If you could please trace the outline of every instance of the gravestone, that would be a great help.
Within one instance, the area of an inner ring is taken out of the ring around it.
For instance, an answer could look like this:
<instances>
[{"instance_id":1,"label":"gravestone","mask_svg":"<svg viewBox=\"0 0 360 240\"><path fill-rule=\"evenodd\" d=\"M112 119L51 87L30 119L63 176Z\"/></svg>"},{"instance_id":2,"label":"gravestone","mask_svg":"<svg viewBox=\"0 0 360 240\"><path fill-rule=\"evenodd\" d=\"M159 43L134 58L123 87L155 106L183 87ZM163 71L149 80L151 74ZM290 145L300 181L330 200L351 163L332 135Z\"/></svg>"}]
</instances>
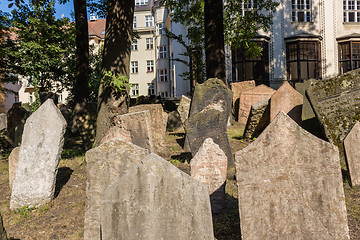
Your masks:
<instances>
[{"instance_id":1,"label":"gravestone","mask_svg":"<svg viewBox=\"0 0 360 240\"><path fill-rule=\"evenodd\" d=\"M13 183L10 204L10 209L14 210L24 206L37 207L52 201L54 195L56 178L58 163L60 159L62 149L64 142L64 135L66 128L66 121L59 110L55 105L51 99L49 99L39 107L26 121L23 134L21 146L19 152L19 159L16 166L15 175Z\"/></svg>"},{"instance_id":2,"label":"gravestone","mask_svg":"<svg viewBox=\"0 0 360 240\"><path fill-rule=\"evenodd\" d=\"M155 153L156 152L162 152L164 145L164 139L166 132L167 114L164 114L164 112L161 104L145 104L141 105L137 105L129 108L129 113L132 113L144 111L148 110L150 113L150 126L152 141Z\"/></svg>"},{"instance_id":3,"label":"gravestone","mask_svg":"<svg viewBox=\"0 0 360 240\"><path fill-rule=\"evenodd\" d=\"M268 100L275 92L275 90L263 84L251 89L240 93L240 100L239 109L238 122L245 125L247 122L251 107L253 104L263 100Z\"/></svg>"},{"instance_id":4,"label":"gravestone","mask_svg":"<svg viewBox=\"0 0 360 240\"><path fill-rule=\"evenodd\" d=\"M18 162L19 156L20 147L15 147L11 152L8 158L9 168L9 184L10 190L12 190L12 186L15 174L16 166Z\"/></svg>"},{"instance_id":5,"label":"gravestone","mask_svg":"<svg viewBox=\"0 0 360 240\"><path fill-rule=\"evenodd\" d=\"M106 188L113 183L119 178L129 169L139 164L141 160L149 154L149 151L133 144L114 137L113 139L105 142L97 147L87 151L85 156L87 165L86 209L85 213L84 230L84 239L90 240L94 239L99 240L101 236L100 231L100 205L101 197Z\"/></svg>"},{"instance_id":6,"label":"gravestone","mask_svg":"<svg viewBox=\"0 0 360 240\"><path fill-rule=\"evenodd\" d=\"M177 131L184 131L183 126L179 113L177 111L173 111L168 114L167 127L167 129L174 132Z\"/></svg>"},{"instance_id":7,"label":"gravestone","mask_svg":"<svg viewBox=\"0 0 360 240\"><path fill-rule=\"evenodd\" d=\"M0 214L0 240L7 240L7 235L5 229L3 225L3 222L1 212Z\"/></svg>"},{"instance_id":8,"label":"gravestone","mask_svg":"<svg viewBox=\"0 0 360 240\"><path fill-rule=\"evenodd\" d=\"M190 110L191 103L191 99L184 95L182 95L180 100L179 105L177 108L177 112L179 113L181 120L182 124L184 124L185 120L188 118Z\"/></svg>"},{"instance_id":9,"label":"gravestone","mask_svg":"<svg viewBox=\"0 0 360 240\"><path fill-rule=\"evenodd\" d=\"M199 150L190 163L191 171L191 177L192 177L207 186L209 191L211 204L211 208L213 213L218 213L224 208L225 202L225 190L227 171L227 158L225 154L217 144L215 144L211 138L207 138L202 145Z\"/></svg>"},{"instance_id":10,"label":"gravestone","mask_svg":"<svg viewBox=\"0 0 360 240\"><path fill-rule=\"evenodd\" d=\"M237 174L238 195L240 220L242 239L312 239L316 240L341 239L349 239L345 201L339 155L337 147L312 135L304 130L287 115L282 110L263 132L254 142L235 154Z\"/></svg>"},{"instance_id":11,"label":"gravestone","mask_svg":"<svg viewBox=\"0 0 360 240\"><path fill-rule=\"evenodd\" d=\"M307 91L307 95L314 110L317 117L324 127L325 135L330 142L338 146L341 156L343 156L343 140L350 129L360 117L360 69L351 71L339 76L314 82L311 87Z\"/></svg>"},{"instance_id":12,"label":"gravestone","mask_svg":"<svg viewBox=\"0 0 360 240\"><path fill-rule=\"evenodd\" d=\"M270 122L270 113L269 100L263 100L252 105L247 123L245 127L244 133L244 137L247 138L251 138L256 137L267 127Z\"/></svg>"},{"instance_id":13,"label":"gravestone","mask_svg":"<svg viewBox=\"0 0 360 240\"><path fill-rule=\"evenodd\" d=\"M295 83L295 88L299 93L303 95L303 101L302 116L302 120L305 121L309 119L311 119L315 117L315 114L307 97L306 98L306 93L307 89L311 86L311 84L317 81L319 81L315 79L307 79L309 80L304 80L304 82L299 82Z\"/></svg>"},{"instance_id":14,"label":"gravestone","mask_svg":"<svg viewBox=\"0 0 360 240\"><path fill-rule=\"evenodd\" d=\"M247 81L235 82L230 84L232 92L233 92L232 109L234 117L235 115L235 120L238 121L238 115L240 99L240 93L251 89L254 88L255 88L255 81L253 80L249 80L251 81Z\"/></svg>"},{"instance_id":15,"label":"gravestone","mask_svg":"<svg viewBox=\"0 0 360 240\"><path fill-rule=\"evenodd\" d=\"M8 135L8 133L6 129L2 129L1 131L0 129L0 152L5 152L12 151L10 150L14 147L14 143L13 142Z\"/></svg>"},{"instance_id":16,"label":"gravestone","mask_svg":"<svg viewBox=\"0 0 360 240\"><path fill-rule=\"evenodd\" d=\"M0 130L5 129L7 127L6 120L6 114L2 113L0 115Z\"/></svg>"},{"instance_id":17,"label":"gravestone","mask_svg":"<svg viewBox=\"0 0 360 240\"><path fill-rule=\"evenodd\" d=\"M122 239L127 240L150 239L176 239L180 240L197 239L214 239L211 212L208 191L207 187L192 178L168 162L157 155L152 153L139 164L125 173L121 178L117 178L116 182L107 188L103 195L101 203L101 221L102 239Z\"/></svg>"},{"instance_id":18,"label":"gravestone","mask_svg":"<svg viewBox=\"0 0 360 240\"><path fill-rule=\"evenodd\" d=\"M203 143L205 139L212 138L215 143L219 145L226 155L228 160L228 167L234 167L234 164L226 130L231 108L232 93L220 79L212 78L201 84L197 84L195 87L189 119L185 120L185 127L186 136L184 145L185 151L191 152L194 157L195 155Z\"/></svg>"},{"instance_id":19,"label":"gravestone","mask_svg":"<svg viewBox=\"0 0 360 240\"><path fill-rule=\"evenodd\" d=\"M151 119L151 115L149 109L144 111L131 113L115 116L115 126L125 130L125 131L130 133L131 138L131 142L143 148L147 149L151 152L155 151L152 134L153 133L151 123L152 123Z\"/></svg>"},{"instance_id":20,"label":"gravestone","mask_svg":"<svg viewBox=\"0 0 360 240\"><path fill-rule=\"evenodd\" d=\"M272 121L280 111L283 111L297 123L301 126L302 120L302 114L303 96L298 92L286 81L281 86L270 98L270 121Z\"/></svg>"},{"instance_id":21,"label":"gravestone","mask_svg":"<svg viewBox=\"0 0 360 240\"><path fill-rule=\"evenodd\" d=\"M100 144L99 145L105 142L114 138L118 138L122 140L127 142L131 142L131 136L130 132L124 129L117 126L112 126L100 142Z\"/></svg>"},{"instance_id":22,"label":"gravestone","mask_svg":"<svg viewBox=\"0 0 360 240\"><path fill-rule=\"evenodd\" d=\"M30 115L30 113L21 106L21 103L14 103L12 107L9 110L7 114L7 128L8 134L13 143L17 146L21 143L21 139L25 122L26 122L26 120Z\"/></svg>"},{"instance_id":23,"label":"gravestone","mask_svg":"<svg viewBox=\"0 0 360 240\"><path fill-rule=\"evenodd\" d=\"M352 186L359 186L360 184L360 151L359 147L360 139L360 123L357 121L345 138L344 141L344 147L346 159L351 181Z\"/></svg>"}]
</instances>

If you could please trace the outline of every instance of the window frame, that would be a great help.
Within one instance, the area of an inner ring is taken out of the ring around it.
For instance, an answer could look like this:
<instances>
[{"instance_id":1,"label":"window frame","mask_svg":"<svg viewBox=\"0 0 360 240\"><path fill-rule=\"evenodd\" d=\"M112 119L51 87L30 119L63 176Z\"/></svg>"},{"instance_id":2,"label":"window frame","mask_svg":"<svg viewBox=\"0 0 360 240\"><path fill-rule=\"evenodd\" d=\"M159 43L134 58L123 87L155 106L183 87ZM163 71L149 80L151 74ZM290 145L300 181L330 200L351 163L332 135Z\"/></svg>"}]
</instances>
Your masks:
<instances>
[{"instance_id":1,"label":"window frame","mask_svg":"<svg viewBox=\"0 0 360 240\"><path fill-rule=\"evenodd\" d=\"M146 15L145 18L145 27L152 27L153 25L153 16L151 15Z\"/></svg>"},{"instance_id":2,"label":"window frame","mask_svg":"<svg viewBox=\"0 0 360 240\"><path fill-rule=\"evenodd\" d=\"M166 58L167 58L167 46L165 45L161 46L159 46L158 49L158 57L159 59Z\"/></svg>"},{"instance_id":3,"label":"window frame","mask_svg":"<svg viewBox=\"0 0 360 240\"><path fill-rule=\"evenodd\" d=\"M136 16L134 16L133 21L133 27L134 29L138 27L137 26Z\"/></svg>"},{"instance_id":4,"label":"window frame","mask_svg":"<svg viewBox=\"0 0 360 240\"><path fill-rule=\"evenodd\" d=\"M154 61L152 60L147 60L147 72L146 70L147 73L155 71L154 70Z\"/></svg>"},{"instance_id":5,"label":"window frame","mask_svg":"<svg viewBox=\"0 0 360 240\"><path fill-rule=\"evenodd\" d=\"M291 21L293 22L302 23L309 22L313 22L312 17L312 0L291 0Z\"/></svg>"},{"instance_id":6,"label":"window frame","mask_svg":"<svg viewBox=\"0 0 360 240\"><path fill-rule=\"evenodd\" d=\"M155 90L155 84L153 83L149 83L147 84L148 86L148 94L149 96L156 95Z\"/></svg>"},{"instance_id":7,"label":"window frame","mask_svg":"<svg viewBox=\"0 0 360 240\"><path fill-rule=\"evenodd\" d=\"M360 39L358 40L349 40L338 42L338 47L339 71L339 75L346 73L346 72L354 70L360 68ZM341 47L347 45L348 49L347 58L344 58L344 56L343 51ZM347 67L346 71L343 71L342 63L347 63ZM356 48L354 47L355 44L359 46ZM358 49L355 52L354 49ZM354 66L357 65L358 67Z\"/></svg>"},{"instance_id":8,"label":"window frame","mask_svg":"<svg viewBox=\"0 0 360 240\"><path fill-rule=\"evenodd\" d=\"M358 0L343 0L343 22L346 23L360 23L360 1ZM350 16L353 15L353 20L350 19ZM352 4L348 4L352 2L354 3Z\"/></svg>"},{"instance_id":9,"label":"window frame","mask_svg":"<svg viewBox=\"0 0 360 240\"><path fill-rule=\"evenodd\" d=\"M134 96L139 96L139 84L137 83L132 83L131 90L131 95Z\"/></svg>"},{"instance_id":10,"label":"window frame","mask_svg":"<svg viewBox=\"0 0 360 240\"><path fill-rule=\"evenodd\" d=\"M154 45L153 40L155 39L151 38L146 38L146 49L148 50L153 49ZM151 39L151 43L150 41Z\"/></svg>"},{"instance_id":11,"label":"window frame","mask_svg":"<svg viewBox=\"0 0 360 240\"><path fill-rule=\"evenodd\" d=\"M168 72L166 68L162 68L164 69L158 69L158 75L157 73L158 77L157 75L158 79L158 82L168 82L168 76L167 72Z\"/></svg>"},{"instance_id":12,"label":"window frame","mask_svg":"<svg viewBox=\"0 0 360 240\"><path fill-rule=\"evenodd\" d=\"M133 39L132 41L131 50L133 51L137 51L138 49L138 43L137 39Z\"/></svg>"},{"instance_id":13,"label":"window frame","mask_svg":"<svg viewBox=\"0 0 360 240\"><path fill-rule=\"evenodd\" d=\"M164 27L164 23L158 23L157 26L157 35L164 35L165 33Z\"/></svg>"},{"instance_id":14,"label":"window frame","mask_svg":"<svg viewBox=\"0 0 360 240\"><path fill-rule=\"evenodd\" d=\"M137 74L138 72L138 61L131 61L131 74Z\"/></svg>"}]
</instances>

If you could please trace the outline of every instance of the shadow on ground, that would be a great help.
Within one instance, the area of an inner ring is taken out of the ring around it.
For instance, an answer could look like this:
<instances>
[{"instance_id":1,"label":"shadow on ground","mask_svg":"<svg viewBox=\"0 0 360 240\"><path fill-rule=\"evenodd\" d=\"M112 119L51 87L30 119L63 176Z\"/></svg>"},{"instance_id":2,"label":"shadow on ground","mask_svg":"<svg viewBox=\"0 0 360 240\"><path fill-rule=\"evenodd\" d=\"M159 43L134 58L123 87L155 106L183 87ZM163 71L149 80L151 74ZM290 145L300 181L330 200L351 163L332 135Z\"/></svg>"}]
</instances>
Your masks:
<instances>
[{"instance_id":1,"label":"shadow on ground","mask_svg":"<svg viewBox=\"0 0 360 240\"><path fill-rule=\"evenodd\" d=\"M73 173L73 170L68 167L60 167L58 170L56 178L56 185L55 189L54 198L57 198L63 186L68 182L70 178L72 173Z\"/></svg>"}]
</instances>

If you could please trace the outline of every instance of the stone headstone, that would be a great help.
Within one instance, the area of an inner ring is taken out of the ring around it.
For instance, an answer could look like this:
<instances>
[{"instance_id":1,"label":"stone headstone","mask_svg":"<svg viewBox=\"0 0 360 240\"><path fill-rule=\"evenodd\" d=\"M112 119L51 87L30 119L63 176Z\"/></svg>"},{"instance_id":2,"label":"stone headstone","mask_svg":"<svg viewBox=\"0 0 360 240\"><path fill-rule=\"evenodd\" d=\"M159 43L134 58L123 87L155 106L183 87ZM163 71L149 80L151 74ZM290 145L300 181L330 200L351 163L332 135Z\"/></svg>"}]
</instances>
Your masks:
<instances>
[{"instance_id":1,"label":"stone headstone","mask_svg":"<svg viewBox=\"0 0 360 240\"><path fill-rule=\"evenodd\" d=\"M167 129L171 131L184 131L183 126L179 113L177 111L173 111L168 114L167 127Z\"/></svg>"},{"instance_id":2,"label":"stone headstone","mask_svg":"<svg viewBox=\"0 0 360 240\"><path fill-rule=\"evenodd\" d=\"M345 138L344 141L344 147L347 164L347 165L350 175L351 182L352 186L359 186L360 184L360 151L359 147L360 141L360 122L357 121L348 134Z\"/></svg>"},{"instance_id":3,"label":"stone headstone","mask_svg":"<svg viewBox=\"0 0 360 240\"><path fill-rule=\"evenodd\" d=\"M7 152L11 150L14 146L14 144L13 142L8 135L8 133L6 129L2 129L1 131L0 129L0 152Z\"/></svg>"},{"instance_id":4,"label":"stone headstone","mask_svg":"<svg viewBox=\"0 0 360 240\"><path fill-rule=\"evenodd\" d=\"M225 154L217 144L215 144L211 138L207 138L202 145L199 150L190 163L191 171L191 177L192 177L207 186L209 191L212 211L216 213L220 212L224 207L225 201L225 188L227 172L227 158Z\"/></svg>"},{"instance_id":5,"label":"stone headstone","mask_svg":"<svg viewBox=\"0 0 360 240\"><path fill-rule=\"evenodd\" d=\"M263 100L268 100L275 92L275 90L263 84L251 89L240 93L240 97L239 112L238 119L239 123L244 124L244 126L247 122L251 107L253 104Z\"/></svg>"},{"instance_id":6,"label":"stone headstone","mask_svg":"<svg viewBox=\"0 0 360 240\"><path fill-rule=\"evenodd\" d=\"M114 137L113 139L105 142L97 147L87 151L85 156L87 165L87 176L86 199L86 207L84 227L84 239L90 240L94 239L98 240L101 239L100 222L100 205L101 197L106 188L113 183L119 178L129 169L136 166L144 158L149 154L149 151L133 144Z\"/></svg>"},{"instance_id":7,"label":"stone headstone","mask_svg":"<svg viewBox=\"0 0 360 240\"><path fill-rule=\"evenodd\" d=\"M5 129L7 127L6 120L6 114L2 113L0 115L0 130Z\"/></svg>"},{"instance_id":8,"label":"stone headstone","mask_svg":"<svg viewBox=\"0 0 360 240\"><path fill-rule=\"evenodd\" d=\"M244 137L247 138L252 138L256 137L267 127L270 122L270 113L269 100L263 100L252 105L247 123L245 127L244 133Z\"/></svg>"},{"instance_id":9,"label":"stone headstone","mask_svg":"<svg viewBox=\"0 0 360 240\"><path fill-rule=\"evenodd\" d=\"M112 126L107 133L100 142L100 144L101 144L114 138L118 138L122 140L127 142L131 142L131 136L130 132L125 129L121 128L117 126Z\"/></svg>"},{"instance_id":10,"label":"stone headstone","mask_svg":"<svg viewBox=\"0 0 360 240\"><path fill-rule=\"evenodd\" d=\"M232 105L233 115L235 116L235 120L237 121L239 108L240 98L240 93L251 89L254 88L255 88L255 81L253 80L249 80L251 81L247 81L235 82L230 84L233 95Z\"/></svg>"},{"instance_id":11,"label":"stone headstone","mask_svg":"<svg viewBox=\"0 0 360 240\"><path fill-rule=\"evenodd\" d=\"M305 120L311 119L315 117L315 114L313 110L307 97L306 98L306 93L307 89L311 86L311 84L319 80L313 79L307 79L309 80L304 80L304 82L299 82L295 83L295 88L299 93L303 95L303 101L302 114L302 118L303 122Z\"/></svg>"},{"instance_id":12,"label":"stone headstone","mask_svg":"<svg viewBox=\"0 0 360 240\"><path fill-rule=\"evenodd\" d=\"M126 132L130 132L131 142L143 148L147 149L151 152L155 151L152 134L153 133L151 123L152 123L151 119L150 110L145 110L145 111L130 113L116 116L115 121L115 126L120 128L125 129Z\"/></svg>"},{"instance_id":13,"label":"stone headstone","mask_svg":"<svg viewBox=\"0 0 360 240\"><path fill-rule=\"evenodd\" d=\"M234 167L230 145L228 139L226 130L231 108L232 93L220 79L212 78L201 84L197 84L195 87L189 119L188 118L185 122L186 137L184 146L186 151L191 152L194 157L195 155L203 143L207 138L212 138L215 143L219 145L226 155L228 159L228 167Z\"/></svg>"},{"instance_id":14,"label":"stone headstone","mask_svg":"<svg viewBox=\"0 0 360 240\"><path fill-rule=\"evenodd\" d=\"M182 124L184 124L185 120L188 118L190 110L191 103L191 99L184 95L182 95L180 100L179 105L177 109L178 114L179 113L181 120Z\"/></svg>"},{"instance_id":15,"label":"stone headstone","mask_svg":"<svg viewBox=\"0 0 360 240\"><path fill-rule=\"evenodd\" d=\"M315 239L319 240L338 239L349 239L345 201L339 155L337 147L312 135L304 130L282 111L277 116L254 142L235 154L236 163L241 233L243 239Z\"/></svg>"},{"instance_id":16,"label":"stone headstone","mask_svg":"<svg viewBox=\"0 0 360 240\"><path fill-rule=\"evenodd\" d=\"M341 156L343 156L343 140L350 129L360 117L360 68L346 73L340 76L334 77L329 79L325 79L314 82L311 87L307 91L307 95L314 110L317 117L324 127L326 138L332 143L338 146Z\"/></svg>"},{"instance_id":17,"label":"stone headstone","mask_svg":"<svg viewBox=\"0 0 360 240\"><path fill-rule=\"evenodd\" d=\"M142 104L144 105L139 105L132 107L129 108L129 113L132 113L144 111L148 110L150 113L150 126L151 134L154 150L156 152L160 152L163 150L164 144L165 132L166 134L167 113L165 117L165 115L161 104Z\"/></svg>"},{"instance_id":18,"label":"stone headstone","mask_svg":"<svg viewBox=\"0 0 360 240\"><path fill-rule=\"evenodd\" d=\"M9 184L10 190L12 190L12 186L15 174L16 166L18 162L19 156L20 147L15 147L11 152L8 158L9 168Z\"/></svg>"},{"instance_id":19,"label":"stone headstone","mask_svg":"<svg viewBox=\"0 0 360 240\"><path fill-rule=\"evenodd\" d=\"M7 240L7 235L5 229L3 225L2 215L0 213L0 240Z\"/></svg>"},{"instance_id":20,"label":"stone headstone","mask_svg":"<svg viewBox=\"0 0 360 240\"><path fill-rule=\"evenodd\" d=\"M152 153L147 157L138 165L127 172L113 184L107 188L103 195L101 205L101 223L102 239L125 239L129 240L146 239L214 239L213 233L212 220L208 191L207 187L192 178L162 158Z\"/></svg>"},{"instance_id":21,"label":"stone headstone","mask_svg":"<svg viewBox=\"0 0 360 240\"><path fill-rule=\"evenodd\" d=\"M9 110L7 114L7 128L8 134L13 143L17 146L21 143L21 139L23 131L23 128L27 118L30 116L30 113L21 106L21 103L14 103L12 107Z\"/></svg>"},{"instance_id":22,"label":"stone headstone","mask_svg":"<svg viewBox=\"0 0 360 240\"><path fill-rule=\"evenodd\" d=\"M301 126L302 118L301 119L302 114L303 96L298 92L286 81L281 86L270 98L270 121L272 121L280 111L283 111L297 123Z\"/></svg>"},{"instance_id":23,"label":"stone headstone","mask_svg":"<svg viewBox=\"0 0 360 240\"><path fill-rule=\"evenodd\" d=\"M66 128L66 121L59 110L55 105L51 99L49 99L39 107L26 121L23 134L21 146L19 152L19 160L16 166L15 175L13 183L10 204L10 209L14 210L24 206L37 207L52 201L54 195L56 178L58 163L59 162L64 141L64 135Z\"/></svg>"}]
</instances>

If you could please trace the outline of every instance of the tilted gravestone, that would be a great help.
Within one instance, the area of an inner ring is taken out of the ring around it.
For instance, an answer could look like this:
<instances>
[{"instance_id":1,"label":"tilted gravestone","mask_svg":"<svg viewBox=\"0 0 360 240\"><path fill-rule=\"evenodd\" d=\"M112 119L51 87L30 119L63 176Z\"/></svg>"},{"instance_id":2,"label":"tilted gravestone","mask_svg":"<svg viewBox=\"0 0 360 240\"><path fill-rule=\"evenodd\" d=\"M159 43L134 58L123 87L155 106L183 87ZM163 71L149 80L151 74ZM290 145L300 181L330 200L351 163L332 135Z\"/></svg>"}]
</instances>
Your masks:
<instances>
[{"instance_id":1,"label":"tilted gravestone","mask_svg":"<svg viewBox=\"0 0 360 240\"><path fill-rule=\"evenodd\" d=\"M112 184L128 170L140 163L141 160L149 154L149 151L133 144L114 137L113 139L105 142L97 147L87 151L85 156L87 165L87 176L86 199L86 207L84 227L84 239L91 240L97 240L101 239L100 222L100 203L102 194L108 186Z\"/></svg>"},{"instance_id":2,"label":"tilted gravestone","mask_svg":"<svg viewBox=\"0 0 360 240\"><path fill-rule=\"evenodd\" d=\"M180 117L179 113L177 111L173 111L168 114L167 126L166 128L170 131L184 131L183 126L183 124Z\"/></svg>"},{"instance_id":3,"label":"tilted gravestone","mask_svg":"<svg viewBox=\"0 0 360 240\"><path fill-rule=\"evenodd\" d=\"M211 138L207 138L202 145L199 150L190 163L191 171L191 177L192 177L207 186L209 190L211 205L212 212L217 213L221 211L224 207L225 203L225 190L227 171L227 158L225 154L217 144L215 144Z\"/></svg>"},{"instance_id":4,"label":"tilted gravestone","mask_svg":"<svg viewBox=\"0 0 360 240\"><path fill-rule=\"evenodd\" d=\"M103 195L101 203L101 223L102 239L120 239L127 240L150 239L214 239L208 188L192 178L168 162L157 155L153 153L142 160L140 164L126 172L121 178L117 178L116 182L107 188Z\"/></svg>"},{"instance_id":5,"label":"tilted gravestone","mask_svg":"<svg viewBox=\"0 0 360 240\"><path fill-rule=\"evenodd\" d=\"M244 137L247 138L251 138L256 137L267 127L270 122L270 113L269 100L263 100L252 105L247 123L245 127L244 133Z\"/></svg>"},{"instance_id":6,"label":"tilted gravestone","mask_svg":"<svg viewBox=\"0 0 360 240\"><path fill-rule=\"evenodd\" d=\"M7 240L7 235L4 227L3 225L2 216L0 213L0 240Z\"/></svg>"},{"instance_id":7,"label":"tilted gravestone","mask_svg":"<svg viewBox=\"0 0 360 240\"><path fill-rule=\"evenodd\" d=\"M329 141L337 146L338 146L341 156L343 156L343 140L350 129L360 117L360 69L358 69L333 78L320 80L313 83L311 87L307 91L307 95L314 110L317 117L324 127L325 134Z\"/></svg>"},{"instance_id":8,"label":"tilted gravestone","mask_svg":"<svg viewBox=\"0 0 360 240\"><path fill-rule=\"evenodd\" d=\"M12 186L15 174L16 168L17 163L18 163L20 147L15 147L11 152L8 158L9 168L9 184L10 190L12 190Z\"/></svg>"},{"instance_id":9,"label":"tilted gravestone","mask_svg":"<svg viewBox=\"0 0 360 240\"><path fill-rule=\"evenodd\" d=\"M130 132L123 128L121 128L118 126L114 126L112 127L111 127L104 137L103 136L102 140L101 140L99 145L114 138L119 138L125 141L130 142L131 142L131 136Z\"/></svg>"},{"instance_id":10,"label":"tilted gravestone","mask_svg":"<svg viewBox=\"0 0 360 240\"><path fill-rule=\"evenodd\" d=\"M2 113L1 115L0 113L0 130L5 129L7 127L6 120L6 114Z\"/></svg>"},{"instance_id":11,"label":"tilted gravestone","mask_svg":"<svg viewBox=\"0 0 360 240\"><path fill-rule=\"evenodd\" d=\"M303 96L298 92L286 81L281 86L270 98L270 121L272 121L280 111L283 111L297 123L301 126L302 120L302 114Z\"/></svg>"},{"instance_id":12,"label":"tilted gravestone","mask_svg":"<svg viewBox=\"0 0 360 240\"><path fill-rule=\"evenodd\" d=\"M360 184L360 151L359 147L360 141L360 122L357 121L345 138L344 141L344 147L347 164L350 176L352 186L359 186Z\"/></svg>"},{"instance_id":13,"label":"tilted gravestone","mask_svg":"<svg viewBox=\"0 0 360 240\"><path fill-rule=\"evenodd\" d=\"M182 95L180 100L179 105L177 109L178 114L179 113L181 120L182 124L184 124L185 120L188 118L190 110L191 103L191 99L184 95Z\"/></svg>"},{"instance_id":14,"label":"tilted gravestone","mask_svg":"<svg viewBox=\"0 0 360 240\"><path fill-rule=\"evenodd\" d=\"M251 89L240 93L240 102L239 109L238 122L245 125L247 122L250 111L252 105L260 101L264 100L268 100L275 92L275 90L265 85L260 85L253 88Z\"/></svg>"},{"instance_id":15,"label":"tilted gravestone","mask_svg":"<svg viewBox=\"0 0 360 240\"><path fill-rule=\"evenodd\" d=\"M226 155L228 160L228 167L234 167L234 164L226 130L231 108L232 93L220 79L212 78L201 84L197 84L195 87L189 119L185 120L185 129L186 135L184 147L186 151L191 152L193 156L195 155L206 138L212 138L215 143L219 145Z\"/></svg>"},{"instance_id":16,"label":"tilted gravestone","mask_svg":"<svg viewBox=\"0 0 360 240\"><path fill-rule=\"evenodd\" d=\"M21 106L21 103L14 103L12 107L9 110L7 114L7 128L8 134L13 143L17 146L21 143L21 139L25 122L26 122L26 120L30 115L30 113Z\"/></svg>"},{"instance_id":17,"label":"tilted gravestone","mask_svg":"<svg viewBox=\"0 0 360 240\"><path fill-rule=\"evenodd\" d=\"M340 162L337 147L314 136L303 129L288 116L282 110L263 132L254 142L235 154L237 174L238 195L240 220L242 239L312 239L316 240L341 239L349 239L345 201Z\"/></svg>"},{"instance_id":18,"label":"tilted gravestone","mask_svg":"<svg viewBox=\"0 0 360 240\"><path fill-rule=\"evenodd\" d=\"M151 115L149 110L145 110L145 111L130 113L116 116L115 121L115 126L120 128L125 129L125 131L130 133L131 138L131 142L143 148L147 149L151 152L155 151L152 134L153 134L151 123L152 123L151 119Z\"/></svg>"},{"instance_id":19,"label":"tilted gravestone","mask_svg":"<svg viewBox=\"0 0 360 240\"><path fill-rule=\"evenodd\" d=\"M59 160L60 160L62 148L64 143L64 135L66 128L66 121L59 110L55 105L51 99L49 99L39 107L26 121L23 134L21 146L19 152L19 159L16 166L15 175L13 183L10 204L10 209L14 210L26 206L32 206L37 207L51 201L54 195L57 169Z\"/></svg>"},{"instance_id":20,"label":"tilted gravestone","mask_svg":"<svg viewBox=\"0 0 360 240\"><path fill-rule=\"evenodd\" d=\"M254 88L255 88L255 81L253 80L249 80L251 81L247 81L235 82L230 84L232 92L233 92L232 109L236 121L238 121L238 115L240 100L240 93L251 89Z\"/></svg>"}]
</instances>

